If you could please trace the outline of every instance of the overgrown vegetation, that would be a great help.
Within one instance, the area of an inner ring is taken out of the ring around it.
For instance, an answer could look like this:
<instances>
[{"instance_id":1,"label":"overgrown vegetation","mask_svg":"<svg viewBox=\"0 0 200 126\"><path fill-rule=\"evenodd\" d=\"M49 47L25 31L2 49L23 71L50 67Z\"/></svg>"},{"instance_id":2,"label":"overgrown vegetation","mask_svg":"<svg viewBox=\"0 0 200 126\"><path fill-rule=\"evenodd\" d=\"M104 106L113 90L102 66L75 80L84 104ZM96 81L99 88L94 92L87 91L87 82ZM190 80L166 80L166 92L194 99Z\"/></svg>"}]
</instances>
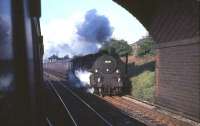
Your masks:
<instances>
[{"instance_id":1,"label":"overgrown vegetation","mask_svg":"<svg viewBox=\"0 0 200 126\"><path fill-rule=\"evenodd\" d=\"M152 38L153 37L147 36L146 36L135 43L133 48L134 53L133 53L136 58L135 57L134 65L130 64L129 67L129 75L132 87L131 94L134 97L141 100L146 101L153 102L154 100L155 81L155 58L156 52L154 48L155 44L155 43Z\"/></svg>"},{"instance_id":2,"label":"overgrown vegetation","mask_svg":"<svg viewBox=\"0 0 200 126\"><path fill-rule=\"evenodd\" d=\"M148 71L144 71L144 72L136 76L134 76L131 78L132 86L132 90L131 95L132 95L137 98L143 100L153 102L154 94L155 77L155 72Z\"/></svg>"},{"instance_id":3,"label":"overgrown vegetation","mask_svg":"<svg viewBox=\"0 0 200 126\"><path fill-rule=\"evenodd\" d=\"M155 55L156 52L155 51L154 47L155 43L153 39L151 38L153 37L147 36L145 37L142 39L141 39L137 42L139 47L137 50L137 51L136 55L140 57L141 57L148 55L152 55L150 56Z\"/></svg>"},{"instance_id":4,"label":"overgrown vegetation","mask_svg":"<svg viewBox=\"0 0 200 126\"><path fill-rule=\"evenodd\" d=\"M120 56L125 56L127 54L131 54L132 52L132 47L129 45L128 44L125 40L121 40L111 39L110 42L108 42L103 46L101 50L104 51L110 52L113 48L115 50L115 54L116 53Z\"/></svg>"}]
</instances>

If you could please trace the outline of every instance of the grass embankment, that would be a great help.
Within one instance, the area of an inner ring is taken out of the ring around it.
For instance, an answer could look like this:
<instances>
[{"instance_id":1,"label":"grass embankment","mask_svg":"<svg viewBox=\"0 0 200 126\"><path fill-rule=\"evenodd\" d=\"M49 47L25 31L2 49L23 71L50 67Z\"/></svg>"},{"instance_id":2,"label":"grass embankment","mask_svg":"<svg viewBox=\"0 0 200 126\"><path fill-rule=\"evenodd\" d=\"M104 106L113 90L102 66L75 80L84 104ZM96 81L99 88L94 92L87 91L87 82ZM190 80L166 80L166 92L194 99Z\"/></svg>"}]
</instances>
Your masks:
<instances>
[{"instance_id":1,"label":"grass embankment","mask_svg":"<svg viewBox=\"0 0 200 126\"><path fill-rule=\"evenodd\" d=\"M131 82L132 88L132 89L130 92L131 95L136 98L141 100L146 101L153 102L154 100L155 81L155 57L141 57L143 58L138 58L134 60L135 65L133 65L129 64L129 78Z\"/></svg>"},{"instance_id":2,"label":"grass embankment","mask_svg":"<svg viewBox=\"0 0 200 126\"><path fill-rule=\"evenodd\" d=\"M154 96L154 91L155 87L154 89L155 83L155 72L147 71L145 71L140 74L136 76L131 77L130 79L132 84L132 88L131 95L138 99L147 101L152 102L153 102Z\"/></svg>"}]
</instances>

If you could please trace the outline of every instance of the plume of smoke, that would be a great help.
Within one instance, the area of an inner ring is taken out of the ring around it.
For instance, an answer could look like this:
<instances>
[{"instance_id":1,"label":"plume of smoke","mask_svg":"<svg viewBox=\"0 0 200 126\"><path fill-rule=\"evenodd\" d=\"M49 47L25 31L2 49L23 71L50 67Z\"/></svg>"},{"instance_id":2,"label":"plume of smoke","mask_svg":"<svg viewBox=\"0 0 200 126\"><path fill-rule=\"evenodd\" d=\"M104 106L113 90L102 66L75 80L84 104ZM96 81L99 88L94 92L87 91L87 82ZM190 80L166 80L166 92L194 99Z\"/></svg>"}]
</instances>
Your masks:
<instances>
[{"instance_id":1,"label":"plume of smoke","mask_svg":"<svg viewBox=\"0 0 200 126\"><path fill-rule=\"evenodd\" d=\"M85 88L83 89L90 93L93 93L94 91L93 87L92 89L90 85L90 80L89 78L91 74L91 73L85 70L80 69L78 70L73 71L75 72L69 71L68 72L68 78L70 82L71 86L78 88Z\"/></svg>"},{"instance_id":2,"label":"plume of smoke","mask_svg":"<svg viewBox=\"0 0 200 126\"><path fill-rule=\"evenodd\" d=\"M71 57L75 56L76 55L84 55L97 53L101 47L101 45L111 38L113 32L113 28L112 28L108 19L108 18L102 15L98 15L96 10L94 9L87 11L84 17L84 21L76 26L77 31L74 37L71 41L61 45L59 45L52 47L47 51L46 50L47 56L50 56L52 54L56 54L59 56L64 55L62 54L67 54Z\"/></svg>"},{"instance_id":3,"label":"plume of smoke","mask_svg":"<svg viewBox=\"0 0 200 126\"><path fill-rule=\"evenodd\" d=\"M55 54L56 55L60 57L63 57L67 55L71 58L73 57L75 53L73 51L68 44L61 44L54 46L50 47L50 48L48 51L47 49L44 55L45 60L46 59L50 56Z\"/></svg>"},{"instance_id":4,"label":"plume of smoke","mask_svg":"<svg viewBox=\"0 0 200 126\"><path fill-rule=\"evenodd\" d=\"M96 43L93 43L81 40L75 40L77 41L73 41L73 42L70 47L71 47L71 50L73 50L73 55L79 56L83 56L84 55L97 53L99 49L99 48L102 46Z\"/></svg>"},{"instance_id":5,"label":"plume of smoke","mask_svg":"<svg viewBox=\"0 0 200 126\"><path fill-rule=\"evenodd\" d=\"M86 13L84 22L80 25L77 26L77 34L88 42L99 43L100 43L104 42L110 38L113 32L113 28L110 25L110 23L107 17L100 15L98 15L96 10L95 9L91 9L93 10L90 10Z\"/></svg>"},{"instance_id":6,"label":"plume of smoke","mask_svg":"<svg viewBox=\"0 0 200 126\"><path fill-rule=\"evenodd\" d=\"M11 59L12 55L12 51L11 36L10 27L9 23L11 22L7 21L8 19L5 15L3 18L1 15L0 17L0 55L1 53L0 58L0 60Z\"/></svg>"},{"instance_id":7,"label":"plume of smoke","mask_svg":"<svg viewBox=\"0 0 200 126\"><path fill-rule=\"evenodd\" d=\"M85 86L86 85L90 85L89 75L90 77L91 73L90 72L82 70L81 68L80 70L76 70L75 73L75 74L84 85Z\"/></svg>"},{"instance_id":8,"label":"plume of smoke","mask_svg":"<svg viewBox=\"0 0 200 126\"><path fill-rule=\"evenodd\" d=\"M89 88L91 87L90 84L90 76L92 73L85 70L79 69L80 70L76 70L75 73L76 77L78 77L82 85L82 86L87 87L88 87L87 91L91 93L95 92L94 91L94 89L93 88Z\"/></svg>"},{"instance_id":9,"label":"plume of smoke","mask_svg":"<svg viewBox=\"0 0 200 126\"><path fill-rule=\"evenodd\" d=\"M13 79L13 75L11 74L4 74L0 76L0 91L3 92L8 92L13 90L13 84L12 86Z\"/></svg>"},{"instance_id":10,"label":"plume of smoke","mask_svg":"<svg viewBox=\"0 0 200 126\"><path fill-rule=\"evenodd\" d=\"M83 87L82 84L79 79L75 76L74 72L70 71L68 71L67 75L68 73L68 77L70 84L73 84L71 86L78 88Z\"/></svg>"}]
</instances>

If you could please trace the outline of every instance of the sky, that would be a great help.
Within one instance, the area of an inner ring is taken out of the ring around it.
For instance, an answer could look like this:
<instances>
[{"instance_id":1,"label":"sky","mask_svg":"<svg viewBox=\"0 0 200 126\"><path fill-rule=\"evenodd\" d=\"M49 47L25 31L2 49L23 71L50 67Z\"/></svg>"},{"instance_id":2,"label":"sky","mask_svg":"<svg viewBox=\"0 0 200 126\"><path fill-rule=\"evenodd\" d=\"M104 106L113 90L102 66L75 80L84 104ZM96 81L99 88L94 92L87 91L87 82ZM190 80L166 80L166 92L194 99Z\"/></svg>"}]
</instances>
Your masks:
<instances>
[{"instance_id":1,"label":"sky","mask_svg":"<svg viewBox=\"0 0 200 126\"><path fill-rule=\"evenodd\" d=\"M75 36L77 29L76 29L79 24L84 21L84 17L87 11L91 10L92 9L96 9L98 14L106 16L109 20L110 21L110 25L113 27L113 31L112 38L120 39L124 39L125 40L130 44L135 42L144 36L146 36L148 33L141 23L138 20L122 7L116 3L111 0L42 0L42 7L41 28L42 34L44 37L44 45L45 53L47 53L50 48L55 47L58 45L71 42Z\"/></svg>"}]
</instances>

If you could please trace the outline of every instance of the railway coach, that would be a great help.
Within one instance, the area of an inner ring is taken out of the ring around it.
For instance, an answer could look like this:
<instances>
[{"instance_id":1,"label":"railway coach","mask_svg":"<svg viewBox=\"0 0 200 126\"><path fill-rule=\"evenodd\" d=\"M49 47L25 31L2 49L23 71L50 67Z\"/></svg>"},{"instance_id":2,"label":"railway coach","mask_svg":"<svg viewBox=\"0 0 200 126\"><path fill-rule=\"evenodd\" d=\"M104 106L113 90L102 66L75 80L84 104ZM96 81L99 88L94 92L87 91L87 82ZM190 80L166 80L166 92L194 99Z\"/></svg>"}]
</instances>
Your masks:
<instances>
[{"instance_id":1,"label":"railway coach","mask_svg":"<svg viewBox=\"0 0 200 126\"><path fill-rule=\"evenodd\" d=\"M0 125L8 126L12 125L27 126L37 126L46 125L44 113L43 102L44 102L43 95L43 71L42 67L43 45L42 36L40 30L40 21L39 21L41 14L40 3L42 2L39 0L1 0L0 5Z\"/></svg>"}]
</instances>

